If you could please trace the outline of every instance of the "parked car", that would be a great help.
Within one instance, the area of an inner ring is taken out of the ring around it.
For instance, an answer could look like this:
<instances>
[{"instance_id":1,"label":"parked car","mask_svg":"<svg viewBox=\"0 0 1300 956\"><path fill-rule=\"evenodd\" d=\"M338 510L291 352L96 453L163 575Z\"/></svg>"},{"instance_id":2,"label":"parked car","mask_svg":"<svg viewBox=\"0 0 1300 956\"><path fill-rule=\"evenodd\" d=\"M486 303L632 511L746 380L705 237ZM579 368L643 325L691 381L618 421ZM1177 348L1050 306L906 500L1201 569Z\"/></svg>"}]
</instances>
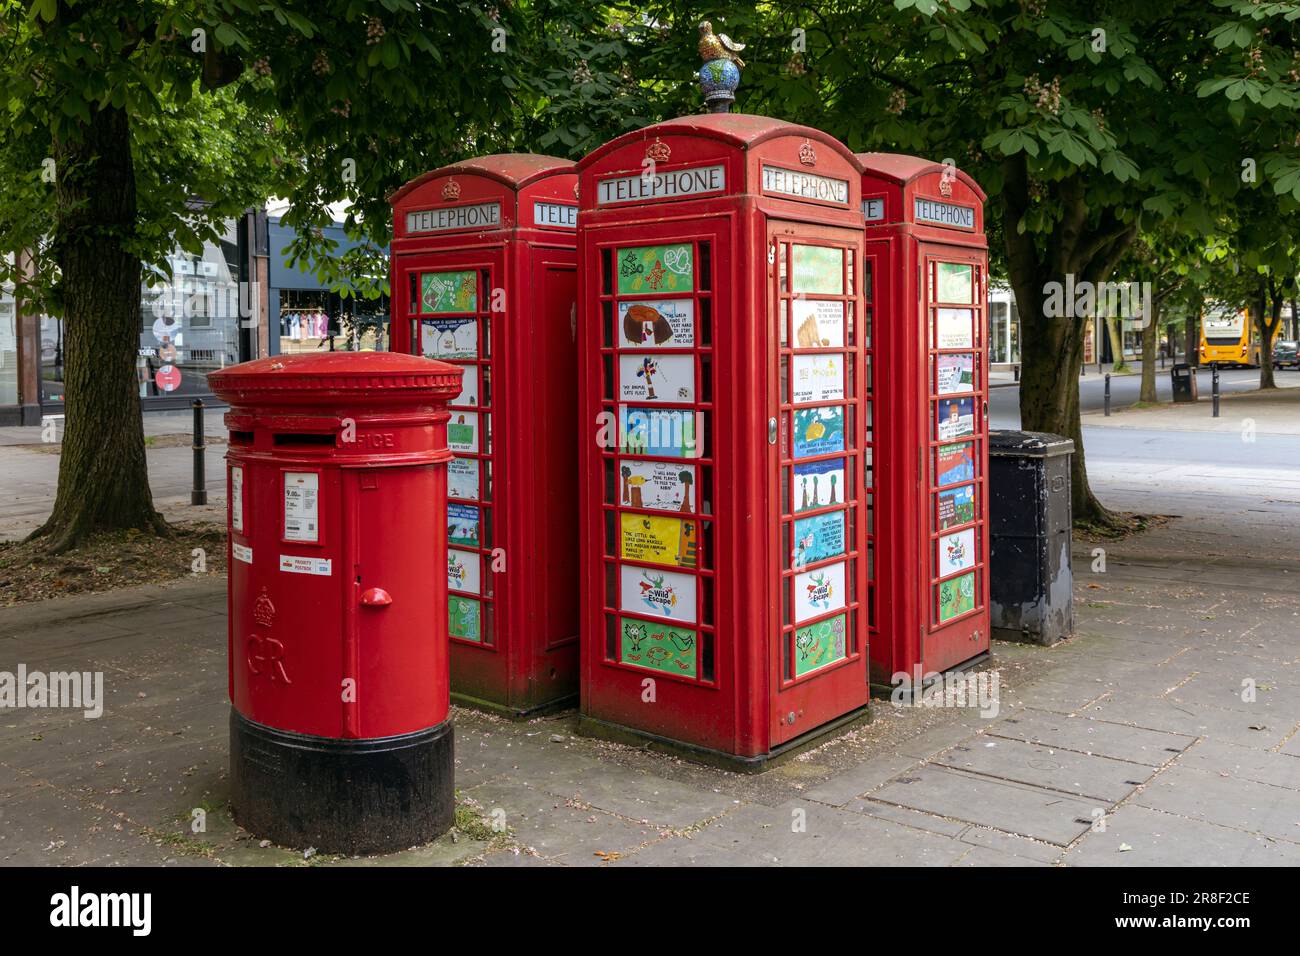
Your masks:
<instances>
[{"instance_id":1,"label":"parked car","mask_svg":"<svg viewBox=\"0 0 1300 956\"><path fill-rule=\"evenodd\" d=\"M1274 343L1273 354L1273 364L1275 368L1295 368L1300 369L1300 352L1297 341L1291 340L1279 340Z\"/></svg>"}]
</instances>

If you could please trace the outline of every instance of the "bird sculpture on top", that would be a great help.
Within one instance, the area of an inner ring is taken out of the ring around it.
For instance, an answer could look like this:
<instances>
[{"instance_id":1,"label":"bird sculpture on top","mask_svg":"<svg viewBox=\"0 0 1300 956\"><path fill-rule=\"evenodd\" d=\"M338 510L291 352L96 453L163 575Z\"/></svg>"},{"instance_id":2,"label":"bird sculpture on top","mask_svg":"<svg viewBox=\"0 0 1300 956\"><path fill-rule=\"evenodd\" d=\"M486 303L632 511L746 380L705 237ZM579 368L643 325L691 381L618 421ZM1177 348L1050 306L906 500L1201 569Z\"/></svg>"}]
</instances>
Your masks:
<instances>
[{"instance_id":1,"label":"bird sculpture on top","mask_svg":"<svg viewBox=\"0 0 1300 956\"><path fill-rule=\"evenodd\" d=\"M710 21L705 20L699 24L700 37L698 51L703 61L707 62L720 59L731 61L738 67L746 66L738 54L746 45L732 40L725 34L715 34Z\"/></svg>"}]
</instances>

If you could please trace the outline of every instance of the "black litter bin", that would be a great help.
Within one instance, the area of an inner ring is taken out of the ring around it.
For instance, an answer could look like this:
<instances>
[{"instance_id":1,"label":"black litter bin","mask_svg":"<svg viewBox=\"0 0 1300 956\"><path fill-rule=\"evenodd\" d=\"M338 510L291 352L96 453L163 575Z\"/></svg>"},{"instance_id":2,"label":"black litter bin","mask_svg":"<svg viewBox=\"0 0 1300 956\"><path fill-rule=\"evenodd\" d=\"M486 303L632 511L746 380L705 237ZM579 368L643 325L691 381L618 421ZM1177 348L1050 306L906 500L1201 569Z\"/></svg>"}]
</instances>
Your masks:
<instances>
[{"instance_id":1,"label":"black litter bin","mask_svg":"<svg viewBox=\"0 0 1300 956\"><path fill-rule=\"evenodd\" d=\"M1009 430L989 431L990 604L992 637L998 639L1051 645L1073 633L1071 542L1072 515L1070 465L1074 441L1054 434Z\"/></svg>"},{"instance_id":2,"label":"black litter bin","mask_svg":"<svg viewBox=\"0 0 1300 956\"><path fill-rule=\"evenodd\" d=\"M1173 399L1174 403L1193 403L1198 400L1197 381L1192 365L1181 363L1171 366L1171 376Z\"/></svg>"}]
</instances>

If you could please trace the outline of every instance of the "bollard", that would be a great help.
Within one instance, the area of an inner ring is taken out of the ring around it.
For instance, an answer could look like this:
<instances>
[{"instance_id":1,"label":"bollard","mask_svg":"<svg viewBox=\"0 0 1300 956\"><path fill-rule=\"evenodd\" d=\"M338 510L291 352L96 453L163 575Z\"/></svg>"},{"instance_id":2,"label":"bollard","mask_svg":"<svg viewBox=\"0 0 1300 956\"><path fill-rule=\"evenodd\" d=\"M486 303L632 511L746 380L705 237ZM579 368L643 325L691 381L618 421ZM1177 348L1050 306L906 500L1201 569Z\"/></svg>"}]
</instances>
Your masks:
<instances>
[{"instance_id":1,"label":"bollard","mask_svg":"<svg viewBox=\"0 0 1300 956\"><path fill-rule=\"evenodd\" d=\"M1216 362L1212 367L1212 417L1216 418L1220 417L1220 387L1219 370Z\"/></svg>"},{"instance_id":2,"label":"bollard","mask_svg":"<svg viewBox=\"0 0 1300 956\"><path fill-rule=\"evenodd\" d=\"M1108 418L1111 414L1111 374L1106 372L1104 382L1104 413Z\"/></svg>"},{"instance_id":3,"label":"bollard","mask_svg":"<svg viewBox=\"0 0 1300 956\"><path fill-rule=\"evenodd\" d=\"M191 497L191 505L207 505L207 498L205 472L205 453L204 404L201 399L195 399L192 404L193 412L193 477Z\"/></svg>"}]
</instances>

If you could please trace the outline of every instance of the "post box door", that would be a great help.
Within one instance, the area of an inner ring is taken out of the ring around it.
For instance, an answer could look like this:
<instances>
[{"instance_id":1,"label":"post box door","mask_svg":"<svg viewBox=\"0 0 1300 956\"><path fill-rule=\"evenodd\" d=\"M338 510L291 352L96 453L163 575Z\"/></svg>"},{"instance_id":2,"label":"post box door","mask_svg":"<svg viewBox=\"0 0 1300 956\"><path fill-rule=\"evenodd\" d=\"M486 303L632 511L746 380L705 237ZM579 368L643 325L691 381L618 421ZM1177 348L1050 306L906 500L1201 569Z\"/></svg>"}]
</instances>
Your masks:
<instances>
[{"instance_id":1,"label":"post box door","mask_svg":"<svg viewBox=\"0 0 1300 956\"><path fill-rule=\"evenodd\" d=\"M445 719L449 691L446 641L436 640L441 631L430 618L429 608L442 603L429 597L441 589L442 562L432 547L420 547L407 554L393 548L394 540L442 542L441 517L429 505L393 508L394 501L435 501L441 476L432 464L413 467L376 468L345 471L346 493L349 497L343 534L354 539L354 567L340 570L349 574L350 601L344 618L348 621L346 674L355 675L355 684L343 687L345 736L364 738L393 736L431 726Z\"/></svg>"},{"instance_id":2,"label":"post box door","mask_svg":"<svg viewBox=\"0 0 1300 956\"><path fill-rule=\"evenodd\" d=\"M397 318L409 324L413 352L464 367L461 395L451 402L447 445L456 455L448 464L448 541L449 631L453 641L488 648L497 647L492 555L494 546L493 477L500 450L493 445L493 430L502 424L491 386L504 373L498 352L506 314L502 291L503 249L496 247L400 257L395 273L399 284L392 299L399 309Z\"/></svg>"},{"instance_id":3,"label":"post box door","mask_svg":"<svg viewBox=\"0 0 1300 956\"><path fill-rule=\"evenodd\" d=\"M926 391L922 404L929 463L925 473L926 507L921 510L921 541L926 543L925 571L916 575L929 583L923 620L923 659L926 671L943 671L988 649L987 606L987 423L985 261L982 251L925 244L920 250L923 335L928 337Z\"/></svg>"},{"instance_id":4,"label":"post box door","mask_svg":"<svg viewBox=\"0 0 1300 956\"><path fill-rule=\"evenodd\" d=\"M782 743L865 704L869 695L867 669L869 535L866 490L869 480L867 385L870 373L863 309L861 234L854 231L773 221L768 229L768 330L771 360L766 408L780 438L769 444L769 465L775 493L770 496L772 574L777 598L772 605L771 718L773 745Z\"/></svg>"}]
</instances>

